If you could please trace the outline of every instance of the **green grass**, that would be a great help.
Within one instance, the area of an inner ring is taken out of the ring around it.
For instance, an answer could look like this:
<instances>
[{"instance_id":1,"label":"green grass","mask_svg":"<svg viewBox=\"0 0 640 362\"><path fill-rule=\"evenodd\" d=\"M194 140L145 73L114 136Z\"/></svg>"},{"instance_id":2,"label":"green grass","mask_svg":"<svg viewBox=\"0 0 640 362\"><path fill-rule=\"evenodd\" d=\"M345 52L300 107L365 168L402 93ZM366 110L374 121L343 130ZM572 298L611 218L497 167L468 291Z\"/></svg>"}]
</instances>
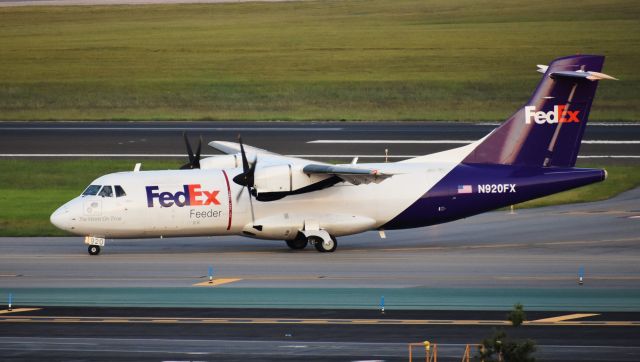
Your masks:
<instances>
[{"instance_id":1,"label":"green grass","mask_svg":"<svg viewBox=\"0 0 640 362\"><path fill-rule=\"evenodd\" d=\"M4 159L0 162L0 236L51 236L68 235L67 233L57 229L49 222L49 216L54 210L66 202L80 194L91 181L104 174L125 170L131 170L137 161L130 160L86 159L64 160L38 160ZM177 169L180 165L180 161L155 161L144 161L142 169Z\"/></svg>"},{"instance_id":2,"label":"green grass","mask_svg":"<svg viewBox=\"0 0 640 362\"><path fill-rule=\"evenodd\" d=\"M606 54L605 72L621 78L620 82L602 82L590 119L595 120L640 120L640 76L636 70L640 60L640 3L634 0L586 0L573 7L557 1L445 0L338 0L299 2L188 5L37 7L0 8L0 120L58 119L199 119L306 120L310 119L387 120L503 120L527 99L539 78L534 65L547 63L555 57L578 53Z\"/></svg>"},{"instance_id":3,"label":"green grass","mask_svg":"<svg viewBox=\"0 0 640 362\"><path fill-rule=\"evenodd\" d=\"M49 216L55 209L79 194L93 180L103 174L132 169L136 161L132 160L109 160L105 159L93 160L84 159L64 160L36 160L2 159L0 163L0 236L49 236L68 235L50 224ZM604 182L569 191L519 205L518 208L600 200L614 196L623 191L640 186L640 169L635 165L612 165L584 164L583 167L606 168L610 177ZM182 163L177 160L154 160L143 162L143 169L175 169Z\"/></svg>"}]
</instances>

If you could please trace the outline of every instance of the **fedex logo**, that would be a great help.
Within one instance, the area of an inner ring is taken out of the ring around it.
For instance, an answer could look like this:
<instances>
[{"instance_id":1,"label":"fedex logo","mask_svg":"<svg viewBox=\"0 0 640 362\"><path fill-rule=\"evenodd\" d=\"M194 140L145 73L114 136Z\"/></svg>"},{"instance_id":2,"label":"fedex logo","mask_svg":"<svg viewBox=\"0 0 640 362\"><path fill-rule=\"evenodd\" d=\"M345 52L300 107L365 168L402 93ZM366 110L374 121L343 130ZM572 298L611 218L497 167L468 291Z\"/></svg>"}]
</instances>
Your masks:
<instances>
[{"instance_id":1,"label":"fedex logo","mask_svg":"<svg viewBox=\"0 0 640 362\"><path fill-rule=\"evenodd\" d=\"M526 124L531 124L533 120L537 124L542 124L547 123L551 124L558 123L578 123L581 121L578 117L580 111L578 110L574 111L568 110L568 105L555 105L553 111L545 112L536 110L536 106L525 106L525 116Z\"/></svg>"},{"instance_id":2,"label":"fedex logo","mask_svg":"<svg viewBox=\"0 0 640 362\"><path fill-rule=\"evenodd\" d=\"M154 207L154 199L158 199L159 204L163 207L172 207L174 204L179 207L190 206L194 206L221 205L217 198L219 191L215 190L209 191L201 190L201 184L190 184L188 185L183 185L183 190L175 193L167 192L158 192L159 188L158 186L146 186L146 190L148 207Z\"/></svg>"}]
</instances>

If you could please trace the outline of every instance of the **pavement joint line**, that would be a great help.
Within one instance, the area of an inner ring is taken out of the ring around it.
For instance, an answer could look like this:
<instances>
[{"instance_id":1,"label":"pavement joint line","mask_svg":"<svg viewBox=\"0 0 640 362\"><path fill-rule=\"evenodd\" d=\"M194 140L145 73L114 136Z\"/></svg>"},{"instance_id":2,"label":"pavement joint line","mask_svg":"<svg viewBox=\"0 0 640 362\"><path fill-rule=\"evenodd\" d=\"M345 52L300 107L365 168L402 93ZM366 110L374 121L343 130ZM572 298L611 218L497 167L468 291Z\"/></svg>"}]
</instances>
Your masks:
<instances>
[{"instance_id":1,"label":"pavement joint line","mask_svg":"<svg viewBox=\"0 0 640 362\"><path fill-rule=\"evenodd\" d=\"M546 318L535 320L531 322L558 322L578 319L596 316L601 315L598 313L576 313L572 314L562 315L561 316Z\"/></svg>"}]
</instances>

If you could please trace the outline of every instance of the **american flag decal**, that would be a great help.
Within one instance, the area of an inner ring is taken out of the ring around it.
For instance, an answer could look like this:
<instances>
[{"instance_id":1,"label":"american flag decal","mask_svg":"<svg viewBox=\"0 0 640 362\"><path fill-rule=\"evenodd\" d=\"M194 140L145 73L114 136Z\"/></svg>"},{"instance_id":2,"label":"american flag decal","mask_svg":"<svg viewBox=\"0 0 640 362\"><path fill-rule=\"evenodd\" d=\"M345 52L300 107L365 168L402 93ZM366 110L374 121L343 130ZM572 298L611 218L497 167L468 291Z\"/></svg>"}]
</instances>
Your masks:
<instances>
[{"instance_id":1,"label":"american flag decal","mask_svg":"<svg viewBox=\"0 0 640 362\"><path fill-rule=\"evenodd\" d=\"M458 185L457 191L458 189L458 194L465 194L472 193L472 186L470 185Z\"/></svg>"}]
</instances>

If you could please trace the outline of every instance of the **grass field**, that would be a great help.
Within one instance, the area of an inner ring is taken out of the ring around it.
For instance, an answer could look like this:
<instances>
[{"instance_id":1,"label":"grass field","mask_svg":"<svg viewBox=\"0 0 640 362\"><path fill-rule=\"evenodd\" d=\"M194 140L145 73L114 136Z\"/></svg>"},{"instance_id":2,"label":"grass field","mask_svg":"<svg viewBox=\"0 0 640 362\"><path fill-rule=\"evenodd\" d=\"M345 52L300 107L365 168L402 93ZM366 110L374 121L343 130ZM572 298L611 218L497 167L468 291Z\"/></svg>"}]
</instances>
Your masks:
<instances>
[{"instance_id":1,"label":"grass field","mask_svg":"<svg viewBox=\"0 0 640 362\"><path fill-rule=\"evenodd\" d=\"M132 169L137 160L87 160L83 159L69 160L32 160L28 161L13 159L2 159L0 163L0 236L44 236L67 235L50 224L49 216L56 208L77 195L95 178L106 173ZM640 169L635 165L612 165L582 164L578 166L599 168L604 167L608 170L609 178L604 182L569 191L516 206L517 208L599 200L611 197L621 192L640 185ZM144 161L143 169L174 169L183 163L179 160Z\"/></svg>"},{"instance_id":2,"label":"grass field","mask_svg":"<svg viewBox=\"0 0 640 362\"><path fill-rule=\"evenodd\" d=\"M547 63L555 57L579 53L596 53L608 56L604 71L622 80L601 85L591 116L591 120L640 120L640 94L640 3L635 0L585 0L571 5L553 0L431 0L339 0L298 2L189 5L38 7L0 8L0 120L61 119L200 119L305 120L312 119L383 120L503 120L527 99L539 78L534 65Z\"/></svg>"}]
</instances>

